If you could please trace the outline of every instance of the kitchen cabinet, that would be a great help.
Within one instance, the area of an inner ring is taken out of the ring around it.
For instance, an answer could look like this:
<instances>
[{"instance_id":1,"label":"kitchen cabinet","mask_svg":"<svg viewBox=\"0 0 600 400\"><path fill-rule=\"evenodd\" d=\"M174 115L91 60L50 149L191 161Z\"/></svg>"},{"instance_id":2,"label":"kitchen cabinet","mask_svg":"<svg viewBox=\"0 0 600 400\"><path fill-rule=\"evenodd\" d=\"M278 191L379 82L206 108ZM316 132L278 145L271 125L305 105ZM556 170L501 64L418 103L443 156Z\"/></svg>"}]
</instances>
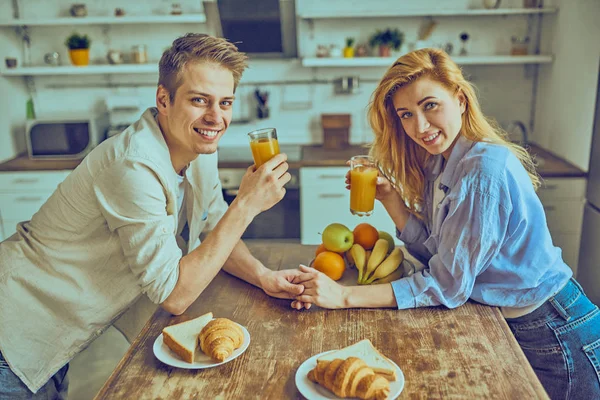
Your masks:
<instances>
[{"instance_id":1,"label":"kitchen cabinet","mask_svg":"<svg viewBox=\"0 0 600 400\"><path fill-rule=\"evenodd\" d=\"M538 191L538 195L543 205L546 214L547 224L551 234L554 244L562 249L564 261L569 265L576 275L579 255L579 246L581 238L581 230L583 218L583 210L585 202L586 178L550 178L544 180L542 185Z\"/></svg>"},{"instance_id":2,"label":"kitchen cabinet","mask_svg":"<svg viewBox=\"0 0 600 400\"><path fill-rule=\"evenodd\" d=\"M17 223L28 220L34 215L50 196L61 182L68 176L71 171L29 171L25 172L4 172L0 173L0 240L4 240L16 232L16 227Z\"/></svg>"},{"instance_id":3,"label":"kitchen cabinet","mask_svg":"<svg viewBox=\"0 0 600 400\"><path fill-rule=\"evenodd\" d=\"M350 229L363 222L369 223L378 229L385 231L395 237L395 227L393 222L382 205L376 200L373 214L368 217L359 217L351 214L349 209L350 201L350 193L345 187L345 176L349 167L305 167L300 169L301 229L301 244L321 244L321 233L325 227L331 223L340 223L345 225ZM398 244L403 243L396 239Z\"/></svg>"}]
</instances>

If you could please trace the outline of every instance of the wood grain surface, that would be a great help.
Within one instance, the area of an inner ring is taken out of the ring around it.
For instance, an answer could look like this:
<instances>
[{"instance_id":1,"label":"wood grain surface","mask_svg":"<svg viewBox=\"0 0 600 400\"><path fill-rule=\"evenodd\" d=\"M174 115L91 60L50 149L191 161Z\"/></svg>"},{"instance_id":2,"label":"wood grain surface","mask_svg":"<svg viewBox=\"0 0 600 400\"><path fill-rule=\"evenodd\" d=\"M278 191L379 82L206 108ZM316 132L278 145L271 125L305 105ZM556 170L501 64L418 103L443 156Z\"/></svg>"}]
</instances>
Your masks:
<instances>
[{"instance_id":1,"label":"wood grain surface","mask_svg":"<svg viewBox=\"0 0 600 400\"><path fill-rule=\"evenodd\" d=\"M138 336L95 399L303 399L295 385L295 371L308 358L323 351L341 348L367 338L384 354L398 364L403 371L406 382L399 399L473 399L477 398L510 399L548 398L497 308L485 306L471 302L452 310L440 307L407 310L377 309L326 310L316 307L299 312L290 308L290 301L271 298L258 289L222 271L184 315L175 317L159 308ZM251 337L249 348L239 357L218 367L201 370L177 369L161 363L153 354L152 345L165 326L204 314L210 311L217 317L227 317L247 327ZM294 243L247 241L248 245L255 256L272 269L296 268L299 263L309 264L316 246L304 246ZM353 279L351 270L344 279L347 283Z\"/></svg>"}]
</instances>

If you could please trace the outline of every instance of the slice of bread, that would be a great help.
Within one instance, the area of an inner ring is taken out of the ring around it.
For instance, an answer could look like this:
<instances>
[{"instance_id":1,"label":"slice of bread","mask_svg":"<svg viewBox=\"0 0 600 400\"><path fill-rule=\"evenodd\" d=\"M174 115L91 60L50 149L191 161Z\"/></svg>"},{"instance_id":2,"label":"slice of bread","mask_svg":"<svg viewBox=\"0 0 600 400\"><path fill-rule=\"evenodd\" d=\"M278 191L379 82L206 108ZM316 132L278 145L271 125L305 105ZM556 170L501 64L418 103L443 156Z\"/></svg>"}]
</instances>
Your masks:
<instances>
[{"instance_id":1,"label":"slice of bread","mask_svg":"<svg viewBox=\"0 0 600 400\"><path fill-rule=\"evenodd\" d=\"M168 347L185 361L192 364L196 358L196 356L198 345L198 336L203 328L213 319L213 314L210 312L197 318L173 325L168 326L163 329L163 341Z\"/></svg>"},{"instance_id":2,"label":"slice of bread","mask_svg":"<svg viewBox=\"0 0 600 400\"><path fill-rule=\"evenodd\" d=\"M389 359L382 354L374 347L369 339L365 339L342 349L331 352L317 359L317 361L331 361L335 359L340 359L344 360L350 357L357 357L364 361L375 373L383 376L391 381L396 381L396 371L395 367Z\"/></svg>"}]
</instances>

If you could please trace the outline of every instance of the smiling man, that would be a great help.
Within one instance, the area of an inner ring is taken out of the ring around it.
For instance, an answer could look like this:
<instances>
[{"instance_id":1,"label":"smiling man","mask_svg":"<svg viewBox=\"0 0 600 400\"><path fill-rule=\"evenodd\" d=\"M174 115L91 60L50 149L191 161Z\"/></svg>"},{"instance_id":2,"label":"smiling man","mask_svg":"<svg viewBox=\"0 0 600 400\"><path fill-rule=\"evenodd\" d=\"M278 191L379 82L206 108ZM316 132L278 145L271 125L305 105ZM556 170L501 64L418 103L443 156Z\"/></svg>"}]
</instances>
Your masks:
<instances>
[{"instance_id":1,"label":"smiling man","mask_svg":"<svg viewBox=\"0 0 600 400\"><path fill-rule=\"evenodd\" d=\"M221 269L263 289L269 296L291 298L303 293L303 286L291 283L300 272L293 270L273 272L252 256L240 238L254 217L279 202L285 194L284 186L290 179L285 154L280 154L257 169L250 167L245 174L234 202L228 207L223 198L217 171L217 144L231 122L235 89L247 64L247 57L226 40L205 35L189 34L176 40L161 57L155 107L146 110L139 120L122 133L104 142L90 153L59 187L30 221L20 223L15 234L0 245L0 398L62 398L66 395L68 362L108 327L142 295L174 314L181 314L193 303Z\"/></svg>"}]
</instances>

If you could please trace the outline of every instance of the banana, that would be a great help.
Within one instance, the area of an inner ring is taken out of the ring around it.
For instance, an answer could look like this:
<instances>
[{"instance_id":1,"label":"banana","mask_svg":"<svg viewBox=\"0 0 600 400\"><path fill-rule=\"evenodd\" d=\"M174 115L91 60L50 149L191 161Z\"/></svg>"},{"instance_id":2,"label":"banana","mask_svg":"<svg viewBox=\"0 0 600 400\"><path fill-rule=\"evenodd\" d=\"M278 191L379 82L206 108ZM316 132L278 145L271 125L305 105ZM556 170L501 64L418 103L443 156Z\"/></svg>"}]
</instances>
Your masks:
<instances>
[{"instance_id":1,"label":"banana","mask_svg":"<svg viewBox=\"0 0 600 400\"><path fill-rule=\"evenodd\" d=\"M388 283L401 279L403 276L403 268L400 267L387 276L379 279L374 280L371 284L375 284L373 285L379 284Z\"/></svg>"},{"instance_id":2,"label":"banana","mask_svg":"<svg viewBox=\"0 0 600 400\"><path fill-rule=\"evenodd\" d=\"M389 244L387 240L383 239L378 239L375 244L370 257L369 257L366 270L363 274L363 283L368 279L373 272L386 257L387 255Z\"/></svg>"},{"instance_id":3,"label":"banana","mask_svg":"<svg viewBox=\"0 0 600 400\"><path fill-rule=\"evenodd\" d=\"M404 258L403 252L400 248L396 248L383 260L371 276L367 279L365 283L368 284L372 283L374 280L384 278L392 273L398 269Z\"/></svg>"},{"instance_id":4,"label":"banana","mask_svg":"<svg viewBox=\"0 0 600 400\"><path fill-rule=\"evenodd\" d=\"M349 255L354 261L354 263L358 271L358 282L360 283L362 279L362 275L365 267L366 261L366 254L365 250L361 245L357 244L353 244L353 245L349 251Z\"/></svg>"}]
</instances>

